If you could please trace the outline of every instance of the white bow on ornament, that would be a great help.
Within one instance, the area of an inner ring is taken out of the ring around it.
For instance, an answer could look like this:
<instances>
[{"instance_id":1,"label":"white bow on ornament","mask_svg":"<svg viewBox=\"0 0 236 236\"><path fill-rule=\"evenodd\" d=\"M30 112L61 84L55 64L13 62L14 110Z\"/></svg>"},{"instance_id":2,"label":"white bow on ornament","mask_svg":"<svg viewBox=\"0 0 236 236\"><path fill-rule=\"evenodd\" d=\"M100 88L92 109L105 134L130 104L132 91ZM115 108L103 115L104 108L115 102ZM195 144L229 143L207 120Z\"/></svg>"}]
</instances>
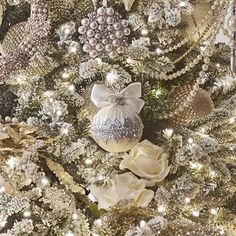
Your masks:
<instances>
[{"instance_id":1,"label":"white bow on ornament","mask_svg":"<svg viewBox=\"0 0 236 236\"><path fill-rule=\"evenodd\" d=\"M138 113L139 113L144 105L144 100L140 99L142 91L141 87L141 83L137 82L136 83L132 83L130 84L124 89L121 92L115 93L108 88L103 85L95 84L92 90L91 99L92 101L99 109L107 107L111 107L115 105L125 105L131 107L129 108L133 110Z\"/></svg>"}]
</instances>

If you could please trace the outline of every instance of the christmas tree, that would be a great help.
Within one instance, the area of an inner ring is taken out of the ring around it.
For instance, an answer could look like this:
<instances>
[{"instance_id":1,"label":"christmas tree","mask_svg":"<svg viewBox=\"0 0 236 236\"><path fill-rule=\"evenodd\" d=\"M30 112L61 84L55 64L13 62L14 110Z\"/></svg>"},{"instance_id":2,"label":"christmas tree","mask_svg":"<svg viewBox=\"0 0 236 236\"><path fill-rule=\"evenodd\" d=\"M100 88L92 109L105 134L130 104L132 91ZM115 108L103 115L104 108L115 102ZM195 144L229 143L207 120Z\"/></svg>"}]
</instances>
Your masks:
<instances>
[{"instance_id":1,"label":"christmas tree","mask_svg":"<svg viewBox=\"0 0 236 236\"><path fill-rule=\"evenodd\" d=\"M90 236L133 236L137 235L184 236L190 235L197 236L236 236L236 80L235 76L236 0L106 0L0 0L0 77L1 81L0 112L0 236ZM220 31L231 40L229 45L217 42L216 37ZM227 8L231 15L225 28Z\"/></svg>"}]
</instances>

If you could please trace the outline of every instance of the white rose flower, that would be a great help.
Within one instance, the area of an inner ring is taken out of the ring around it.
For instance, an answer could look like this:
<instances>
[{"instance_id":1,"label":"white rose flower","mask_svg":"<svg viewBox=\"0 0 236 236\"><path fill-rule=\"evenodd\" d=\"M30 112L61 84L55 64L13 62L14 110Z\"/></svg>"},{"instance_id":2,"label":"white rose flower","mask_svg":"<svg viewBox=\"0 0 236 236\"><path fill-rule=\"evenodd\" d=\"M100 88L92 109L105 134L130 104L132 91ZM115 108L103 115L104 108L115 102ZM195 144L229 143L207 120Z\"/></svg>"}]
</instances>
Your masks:
<instances>
[{"instance_id":1,"label":"white rose flower","mask_svg":"<svg viewBox=\"0 0 236 236\"><path fill-rule=\"evenodd\" d=\"M168 154L166 154L162 148L158 146L153 144L147 140L144 140L133 148L130 152L129 154L125 154L121 163L120 166L121 170L126 168L130 170L135 174L140 177L143 177L151 181L148 183L152 185L158 182L161 182L168 174L170 170L170 166L168 166Z\"/></svg>"},{"instance_id":2,"label":"white rose flower","mask_svg":"<svg viewBox=\"0 0 236 236\"><path fill-rule=\"evenodd\" d=\"M115 175L113 179L105 186L101 186L91 185L89 187L91 193L95 198L98 203L98 207L103 209L108 210L113 206L117 204L121 200L132 200L138 205L136 206L144 207L148 206L149 202L153 199L154 195L154 191L145 189L145 181L136 177L133 173L129 172L119 175Z\"/></svg>"}]
</instances>

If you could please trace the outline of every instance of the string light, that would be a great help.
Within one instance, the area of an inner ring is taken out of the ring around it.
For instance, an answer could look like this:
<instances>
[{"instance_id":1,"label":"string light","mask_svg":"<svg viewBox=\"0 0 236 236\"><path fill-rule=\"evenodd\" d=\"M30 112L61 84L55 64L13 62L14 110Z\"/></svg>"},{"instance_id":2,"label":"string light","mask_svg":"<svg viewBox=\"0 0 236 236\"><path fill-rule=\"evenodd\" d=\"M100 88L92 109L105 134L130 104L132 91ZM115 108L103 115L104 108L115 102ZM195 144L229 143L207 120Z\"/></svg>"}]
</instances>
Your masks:
<instances>
[{"instance_id":1,"label":"string light","mask_svg":"<svg viewBox=\"0 0 236 236\"><path fill-rule=\"evenodd\" d=\"M210 210L210 213L213 215L217 215L218 212L217 209L213 208Z\"/></svg>"},{"instance_id":2,"label":"string light","mask_svg":"<svg viewBox=\"0 0 236 236\"><path fill-rule=\"evenodd\" d=\"M66 236L74 236L74 233L72 231L68 231L65 235Z\"/></svg>"},{"instance_id":3,"label":"string light","mask_svg":"<svg viewBox=\"0 0 236 236\"><path fill-rule=\"evenodd\" d=\"M6 161L6 163L10 168L14 168L14 167L16 163L16 158L12 157Z\"/></svg>"},{"instance_id":4,"label":"string light","mask_svg":"<svg viewBox=\"0 0 236 236\"><path fill-rule=\"evenodd\" d=\"M199 217L200 213L199 211L195 210L193 212L192 210L192 215L195 217Z\"/></svg>"},{"instance_id":5,"label":"string light","mask_svg":"<svg viewBox=\"0 0 236 236\"><path fill-rule=\"evenodd\" d=\"M75 212L72 216L73 221L74 220L77 220L78 218L78 214L76 213Z\"/></svg>"},{"instance_id":6,"label":"string light","mask_svg":"<svg viewBox=\"0 0 236 236\"><path fill-rule=\"evenodd\" d=\"M2 228L6 225L7 221L5 220L1 221L0 222L0 227Z\"/></svg>"},{"instance_id":7,"label":"string light","mask_svg":"<svg viewBox=\"0 0 236 236\"><path fill-rule=\"evenodd\" d=\"M185 198L185 203L190 203L191 199L188 197Z\"/></svg>"},{"instance_id":8,"label":"string light","mask_svg":"<svg viewBox=\"0 0 236 236\"><path fill-rule=\"evenodd\" d=\"M31 216L31 212L29 211L25 211L23 214L24 218L25 216L26 218Z\"/></svg>"},{"instance_id":9,"label":"string light","mask_svg":"<svg viewBox=\"0 0 236 236\"><path fill-rule=\"evenodd\" d=\"M166 211L166 207L164 205L160 205L158 208L158 212L162 213Z\"/></svg>"},{"instance_id":10,"label":"string light","mask_svg":"<svg viewBox=\"0 0 236 236\"><path fill-rule=\"evenodd\" d=\"M235 118L233 117L229 119L229 123L231 124L235 122Z\"/></svg>"},{"instance_id":11,"label":"string light","mask_svg":"<svg viewBox=\"0 0 236 236\"><path fill-rule=\"evenodd\" d=\"M211 171L209 172L211 173L209 173L211 177L215 177L216 176L216 172L213 170Z\"/></svg>"},{"instance_id":12,"label":"string light","mask_svg":"<svg viewBox=\"0 0 236 236\"><path fill-rule=\"evenodd\" d=\"M47 177L43 178L42 177L41 182L43 185L47 185L49 182L47 178L45 178Z\"/></svg>"},{"instance_id":13,"label":"string light","mask_svg":"<svg viewBox=\"0 0 236 236\"><path fill-rule=\"evenodd\" d=\"M191 138L189 138L188 141L189 144L191 144L195 141Z\"/></svg>"},{"instance_id":14,"label":"string light","mask_svg":"<svg viewBox=\"0 0 236 236\"><path fill-rule=\"evenodd\" d=\"M141 228L142 228L146 226L146 222L143 220L141 220L139 224Z\"/></svg>"},{"instance_id":15,"label":"string light","mask_svg":"<svg viewBox=\"0 0 236 236\"><path fill-rule=\"evenodd\" d=\"M127 58L126 61L127 63L132 64L133 60L131 58Z\"/></svg>"},{"instance_id":16,"label":"string light","mask_svg":"<svg viewBox=\"0 0 236 236\"><path fill-rule=\"evenodd\" d=\"M88 196L89 199L93 202L97 201L96 200L95 196L90 193Z\"/></svg>"},{"instance_id":17,"label":"string light","mask_svg":"<svg viewBox=\"0 0 236 236\"><path fill-rule=\"evenodd\" d=\"M197 162L190 162L190 165L192 169L201 170L203 166L203 165Z\"/></svg>"},{"instance_id":18,"label":"string light","mask_svg":"<svg viewBox=\"0 0 236 236\"><path fill-rule=\"evenodd\" d=\"M94 162L90 159L86 159L85 162L86 165L90 165Z\"/></svg>"},{"instance_id":19,"label":"string light","mask_svg":"<svg viewBox=\"0 0 236 236\"><path fill-rule=\"evenodd\" d=\"M185 1L181 1L179 4L180 7L186 7L187 6L187 2Z\"/></svg>"},{"instance_id":20,"label":"string light","mask_svg":"<svg viewBox=\"0 0 236 236\"><path fill-rule=\"evenodd\" d=\"M167 138L171 138L173 134L173 129L165 129L164 131L164 135L165 134Z\"/></svg>"},{"instance_id":21,"label":"string light","mask_svg":"<svg viewBox=\"0 0 236 236\"><path fill-rule=\"evenodd\" d=\"M162 49L158 48L157 47L156 52L157 54L161 54L162 53Z\"/></svg>"},{"instance_id":22,"label":"string light","mask_svg":"<svg viewBox=\"0 0 236 236\"><path fill-rule=\"evenodd\" d=\"M111 83L117 81L118 77L118 73L117 72L113 70L114 71L109 72L106 76L106 80Z\"/></svg>"},{"instance_id":23,"label":"string light","mask_svg":"<svg viewBox=\"0 0 236 236\"><path fill-rule=\"evenodd\" d=\"M143 35L147 35L148 33L148 29L145 28L141 30L141 34Z\"/></svg>"},{"instance_id":24,"label":"string light","mask_svg":"<svg viewBox=\"0 0 236 236\"><path fill-rule=\"evenodd\" d=\"M75 85L72 84L68 86L68 90L72 92L76 91L75 90Z\"/></svg>"},{"instance_id":25,"label":"string light","mask_svg":"<svg viewBox=\"0 0 236 236\"><path fill-rule=\"evenodd\" d=\"M95 222L96 225L101 226L102 224L102 220L101 219L97 219Z\"/></svg>"},{"instance_id":26,"label":"string light","mask_svg":"<svg viewBox=\"0 0 236 236\"><path fill-rule=\"evenodd\" d=\"M62 76L64 79L67 79L71 76L70 75L68 72L64 72L63 71Z\"/></svg>"},{"instance_id":27,"label":"string light","mask_svg":"<svg viewBox=\"0 0 236 236\"><path fill-rule=\"evenodd\" d=\"M3 186L1 187L0 188L0 193L3 192L5 192L5 187Z\"/></svg>"}]
</instances>

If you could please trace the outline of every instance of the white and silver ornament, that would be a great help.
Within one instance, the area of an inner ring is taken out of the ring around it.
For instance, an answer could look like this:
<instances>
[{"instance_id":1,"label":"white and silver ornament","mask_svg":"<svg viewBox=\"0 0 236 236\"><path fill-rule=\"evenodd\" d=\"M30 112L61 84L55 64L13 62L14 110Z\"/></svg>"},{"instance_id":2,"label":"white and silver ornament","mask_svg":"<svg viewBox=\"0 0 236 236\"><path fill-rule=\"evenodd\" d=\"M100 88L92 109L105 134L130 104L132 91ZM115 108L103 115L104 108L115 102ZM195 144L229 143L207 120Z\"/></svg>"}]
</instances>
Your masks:
<instances>
[{"instance_id":1,"label":"white and silver ornament","mask_svg":"<svg viewBox=\"0 0 236 236\"><path fill-rule=\"evenodd\" d=\"M91 99L96 106L100 109L94 117L91 126L91 132L94 139L101 147L107 151L112 152L125 152L131 149L136 145L137 145L141 138L142 137L143 127L142 121L138 113L140 112L144 104L143 100L139 98L141 95L141 83L132 83L120 92L118 93L114 93L109 89L103 85L94 85L91 96Z\"/></svg>"},{"instance_id":2,"label":"white and silver ornament","mask_svg":"<svg viewBox=\"0 0 236 236\"><path fill-rule=\"evenodd\" d=\"M77 29L80 35L79 38L82 45L83 43L83 51L89 54L91 58L102 57L113 57L119 54L123 53L124 47L127 42L127 38L130 34L131 31L128 27L128 21L122 18L120 14L114 11L114 8L104 6L99 8L95 11L89 14L88 13L88 17L81 20L81 26Z\"/></svg>"}]
</instances>

